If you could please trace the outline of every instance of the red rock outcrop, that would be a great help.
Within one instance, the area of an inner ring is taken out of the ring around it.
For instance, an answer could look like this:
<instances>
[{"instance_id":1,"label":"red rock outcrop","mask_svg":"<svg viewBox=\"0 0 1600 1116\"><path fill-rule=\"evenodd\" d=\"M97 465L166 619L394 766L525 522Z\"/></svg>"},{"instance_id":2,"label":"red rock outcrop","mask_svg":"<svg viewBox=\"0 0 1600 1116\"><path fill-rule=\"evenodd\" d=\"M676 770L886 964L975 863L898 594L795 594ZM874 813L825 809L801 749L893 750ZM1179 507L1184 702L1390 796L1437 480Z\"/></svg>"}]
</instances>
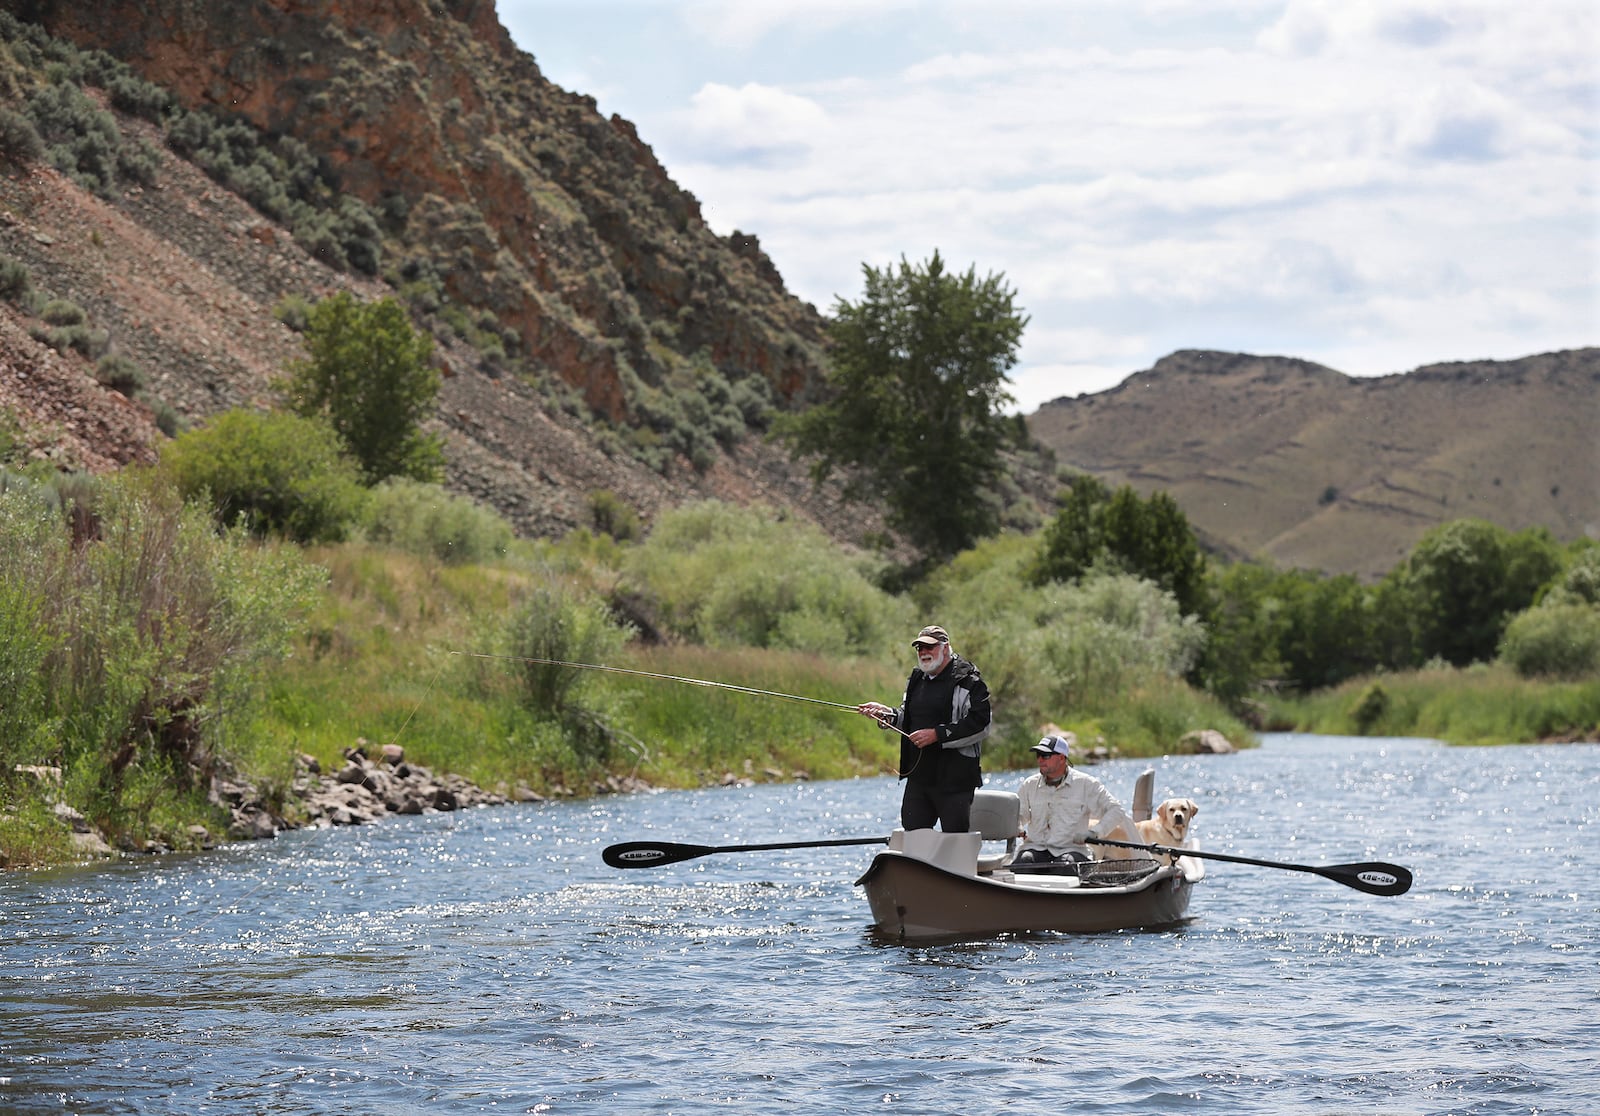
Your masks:
<instances>
[{"instance_id":1,"label":"red rock outcrop","mask_svg":"<svg viewBox=\"0 0 1600 1116\"><path fill-rule=\"evenodd\" d=\"M235 114L271 134L292 134L328 160L342 189L373 203L402 198L411 220L397 236L403 248L436 242L442 226L450 226L454 250L441 274L452 299L489 311L520 340L523 352L582 391L590 406L619 422L628 418L624 363L646 383L659 383L670 370L663 363L705 352L730 381L757 374L784 400L804 396L818 384L823 323L813 307L790 296L752 236L719 237L705 225L696 199L677 187L629 122L599 115L593 99L564 92L544 79L531 55L516 49L487 0L241 0L222 6L185 0L0 0L9 9L82 46L104 49L190 105Z\"/></svg>"}]
</instances>

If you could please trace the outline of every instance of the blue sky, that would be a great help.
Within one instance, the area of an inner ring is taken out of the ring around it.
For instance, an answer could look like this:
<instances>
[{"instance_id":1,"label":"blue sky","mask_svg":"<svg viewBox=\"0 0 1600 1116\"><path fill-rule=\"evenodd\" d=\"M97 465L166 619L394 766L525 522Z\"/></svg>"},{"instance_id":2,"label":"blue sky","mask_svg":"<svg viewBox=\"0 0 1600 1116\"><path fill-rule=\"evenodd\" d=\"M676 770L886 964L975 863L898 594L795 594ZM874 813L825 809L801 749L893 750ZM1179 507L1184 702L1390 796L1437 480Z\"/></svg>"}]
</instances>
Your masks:
<instances>
[{"instance_id":1,"label":"blue sky","mask_svg":"<svg viewBox=\"0 0 1600 1116\"><path fill-rule=\"evenodd\" d=\"M1050 398L1105 390L1181 347L1278 354L1316 361L1352 375L1387 375L1432 362L1521 356L1600 343L1600 7L1585 0L1006 0L991 3L878 0L497 0L501 21L552 81L633 122L677 183L695 193L715 231L756 233L792 291L828 312L838 298L859 298L862 265L925 260L936 248L952 268L1004 273L1031 319L1011 382L1019 410L1031 411Z\"/></svg>"}]
</instances>

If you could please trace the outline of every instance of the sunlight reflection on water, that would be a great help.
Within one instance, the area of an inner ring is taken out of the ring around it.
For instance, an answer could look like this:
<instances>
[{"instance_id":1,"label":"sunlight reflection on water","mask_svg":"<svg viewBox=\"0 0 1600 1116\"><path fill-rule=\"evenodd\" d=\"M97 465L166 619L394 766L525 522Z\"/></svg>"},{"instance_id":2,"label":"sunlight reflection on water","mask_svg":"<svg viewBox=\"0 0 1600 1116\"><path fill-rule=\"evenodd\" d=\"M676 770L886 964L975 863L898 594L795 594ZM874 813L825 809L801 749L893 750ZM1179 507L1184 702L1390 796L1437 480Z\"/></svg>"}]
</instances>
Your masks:
<instances>
[{"instance_id":1,"label":"sunlight reflection on water","mask_svg":"<svg viewBox=\"0 0 1600 1116\"><path fill-rule=\"evenodd\" d=\"M1309 864L1384 858L1413 868L1418 883L1406 897L1376 898L1306 874L1211 863L1186 925L1153 932L1087 936L1028 934L926 947L874 939L855 879L871 854L857 847L726 855L625 874L604 867L603 845L653 835L712 844L868 835L889 825L897 795L892 779L729 789L399 819L366 829L299 833L201 856L0 878L0 1108L89 1112L252 1111L699 1111L718 1104L748 1112L1013 1111L1257 1113L1591 1113L1599 1110L1595 897L1598 751L1588 746L1453 750L1427 742L1272 736L1262 750L1232 757L1172 757L1157 765L1157 795L1184 794L1202 803L1196 830L1208 849ZM1143 763L1111 762L1098 773L1124 794Z\"/></svg>"}]
</instances>

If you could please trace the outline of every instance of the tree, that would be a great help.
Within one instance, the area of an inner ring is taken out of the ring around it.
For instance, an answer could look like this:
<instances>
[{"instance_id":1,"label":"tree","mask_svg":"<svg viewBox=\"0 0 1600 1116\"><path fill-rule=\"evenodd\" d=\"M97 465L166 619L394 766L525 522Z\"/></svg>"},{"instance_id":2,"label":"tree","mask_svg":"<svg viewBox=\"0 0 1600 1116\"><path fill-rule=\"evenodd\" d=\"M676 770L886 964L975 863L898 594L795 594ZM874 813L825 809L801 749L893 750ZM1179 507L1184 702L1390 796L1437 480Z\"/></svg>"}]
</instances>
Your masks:
<instances>
[{"instance_id":1,"label":"tree","mask_svg":"<svg viewBox=\"0 0 1600 1116\"><path fill-rule=\"evenodd\" d=\"M1105 550L1101 520L1104 507L1110 500L1110 489L1101 481L1087 473L1074 477L1065 497L1057 514L1043 529L1039 556L1030 578L1038 586L1050 581L1076 582L1086 575Z\"/></svg>"},{"instance_id":2,"label":"tree","mask_svg":"<svg viewBox=\"0 0 1600 1116\"><path fill-rule=\"evenodd\" d=\"M998 530L1000 509L991 491L1004 468L1000 453L1013 437L1013 427L999 409L1012 400L1005 387L1027 319L1017 308L1002 275L949 274L937 250L926 264L879 269L863 264L865 287L860 302L838 300L831 330L830 399L806 412L783 419L778 430L797 452L814 455L813 478L820 482L838 468L852 469L845 491L854 498L881 498L891 527L904 533L928 561L946 559Z\"/></svg>"},{"instance_id":3,"label":"tree","mask_svg":"<svg viewBox=\"0 0 1600 1116\"><path fill-rule=\"evenodd\" d=\"M1156 492L1145 500L1129 485L1112 493L1099 479L1084 475L1075 479L1063 507L1043 531L1041 551L1033 573L1034 583L1079 581L1098 562L1152 582L1173 595L1184 615L1208 616L1205 560L1188 520L1169 493Z\"/></svg>"},{"instance_id":4,"label":"tree","mask_svg":"<svg viewBox=\"0 0 1600 1116\"><path fill-rule=\"evenodd\" d=\"M306 341L310 357L293 363L285 388L292 409L306 417L325 416L360 466L368 486L395 475L425 482L440 480L443 472L442 439L422 433L421 424L432 412L441 380L431 361L432 339L412 328L404 310L392 297L361 305L346 291L318 302L309 312Z\"/></svg>"},{"instance_id":5,"label":"tree","mask_svg":"<svg viewBox=\"0 0 1600 1116\"><path fill-rule=\"evenodd\" d=\"M1443 524L1425 534L1405 561L1388 576L1397 583L1412 625L1414 665L1437 657L1457 666L1493 659L1510 618L1532 605L1540 590L1563 570L1560 549L1548 531L1538 527L1513 534L1483 520L1465 519Z\"/></svg>"}]
</instances>

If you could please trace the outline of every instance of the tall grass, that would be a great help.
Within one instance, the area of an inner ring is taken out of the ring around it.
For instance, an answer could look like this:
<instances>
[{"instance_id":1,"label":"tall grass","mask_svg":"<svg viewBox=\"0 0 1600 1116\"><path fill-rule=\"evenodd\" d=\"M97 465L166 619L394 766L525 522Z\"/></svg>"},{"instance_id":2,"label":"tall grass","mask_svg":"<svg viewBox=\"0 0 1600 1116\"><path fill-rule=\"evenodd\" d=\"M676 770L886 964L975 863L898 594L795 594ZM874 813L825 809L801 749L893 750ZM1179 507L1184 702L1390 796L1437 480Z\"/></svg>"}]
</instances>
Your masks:
<instances>
[{"instance_id":1,"label":"tall grass","mask_svg":"<svg viewBox=\"0 0 1600 1116\"><path fill-rule=\"evenodd\" d=\"M287 649L299 612L319 584L320 573L303 562L298 551L258 546L236 532L218 532L207 513L143 476L128 475L79 495L90 502L62 509L42 501L38 491L18 488L0 494L0 684L7 685L0 722L0 781L9 800L47 789L16 778L17 765L52 767L64 773L59 798L134 844L151 838L178 845L189 821L218 821L206 798L212 774L231 769L230 733L255 696L260 664ZM9 857L13 831L23 832L25 811L0 824L0 852Z\"/></svg>"},{"instance_id":2,"label":"tall grass","mask_svg":"<svg viewBox=\"0 0 1600 1116\"><path fill-rule=\"evenodd\" d=\"M627 705L626 725L643 747L637 769L653 781L690 786L717 781L726 775L763 777L769 769L782 777L841 778L895 771L898 758L898 738L882 731L852 708L866 700L897 700L905 674L879 661L857 658L839 658L789 651L679 647L640 651L629 657L629 668L656 674L718 682L766 693L749 693L653 678L620 676L609 684Z\"/></svg>"},{"instance_id":3,"label":"tall grass","mask_svg":"<svg viewBox=\"0 0 1600 1116\"><path fill-rule=\"evenodd\" d=\"M1521 743L1552 739L1600 739L1600 680L1542 681L1521 678L1506 664L1454 668L1439 668L1353 680L1335 688L1299 697L1276 696L1266 702L1273 727L1332 734L1422 736L1462 745Z\"/></svg>"}]
</instances>

